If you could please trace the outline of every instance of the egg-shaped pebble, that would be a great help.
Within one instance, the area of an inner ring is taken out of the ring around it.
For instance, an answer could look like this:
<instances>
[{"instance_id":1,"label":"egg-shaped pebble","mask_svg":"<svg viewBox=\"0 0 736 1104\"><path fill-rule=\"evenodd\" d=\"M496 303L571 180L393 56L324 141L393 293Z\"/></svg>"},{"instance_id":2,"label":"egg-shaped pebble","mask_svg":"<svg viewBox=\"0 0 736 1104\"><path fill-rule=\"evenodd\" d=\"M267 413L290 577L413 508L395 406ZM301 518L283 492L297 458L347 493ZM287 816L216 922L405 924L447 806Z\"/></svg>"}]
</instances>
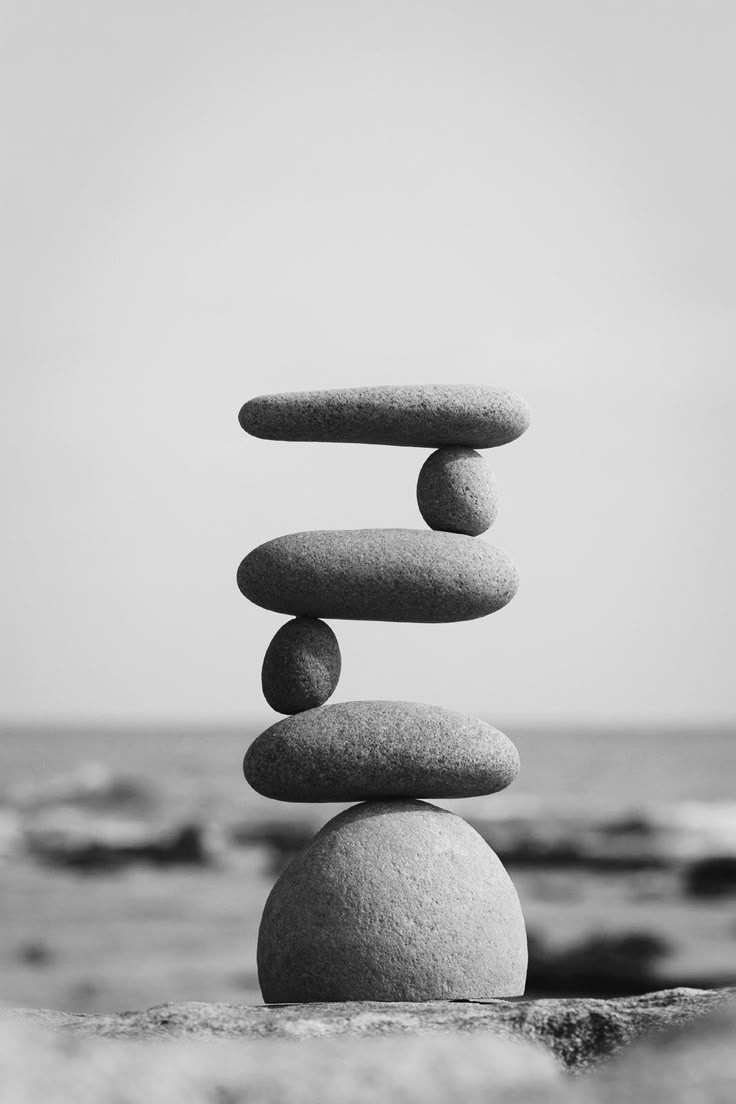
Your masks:
<instances>
[{"instance_id":1,"label":"egg-shaped pebble","mask_svg":"<svg viewBox=\"0 0 736 1104\"><path fill-rule=\"evenodd\" d=\"M330 821L281 875L267 900L258 937L258 975L265 1003L375 1001L483 1000L520 995L524 991L527 963L526 933L518 896L499 858L471 826L454 814L422 801L368 802L346 810Z\"/></svg>"},{"instance_id":2,"label":"egg-shaped pebble","mask_svg":"<svg viewBox=\"0 0 736 1104\"><path fill-rule=\"evenodd\" d=\"M417 502L423 518L431 529L475 536L482 534L491 526L497 514L498 496L495 479L484 457L473 449L457 445L442 447L430 455L420 470L417 486Z\"/></svg>"},{"instance_id":3,"label":"egg-shaped pebble","mask_svg":"<svg viewBox=\"0 0 736 1104\"><path fill-rule=\"evenodd\" d=\"M460 534L412 529L367 529L359 530L317 530L289 534L264 543L249 553L238 568L238 585L245 596L258 605L279 613L325 618L427 623L451 622L478 618L498 610L512 599L519 583L516 568L507 554L484 541Z\"/></svg>"},{"instance_id":4,"label":"egg-shaped pebble","mask_svg":"<svg viewBox=\"0 0 736 1104\"><path fill-rule=\"evenodd\" d=\"M274 636L265 654L262 670L262 689L267 702L275 711L286 714L294 714L321 706L333 693L339 680L341 668L341 655L337 639L333 631L323 620L307 617L298 617L284 624Z\"/></svg>"},{"instance_id":5,"label":"egg-shaped pebble","mask_svg":"<svg viewBox=\"0 0 736 1104\"><path fill-rule=\"evenodd\" d=\"M244 759L244 773L249 784L264 796L286 801L350 801L397 798L462 798L496 793L511 784L519 771L519 755L512 741L484 720L442 707L407 701L344 701L282 719L255 738Z\"/></svg>"}]
</instances>

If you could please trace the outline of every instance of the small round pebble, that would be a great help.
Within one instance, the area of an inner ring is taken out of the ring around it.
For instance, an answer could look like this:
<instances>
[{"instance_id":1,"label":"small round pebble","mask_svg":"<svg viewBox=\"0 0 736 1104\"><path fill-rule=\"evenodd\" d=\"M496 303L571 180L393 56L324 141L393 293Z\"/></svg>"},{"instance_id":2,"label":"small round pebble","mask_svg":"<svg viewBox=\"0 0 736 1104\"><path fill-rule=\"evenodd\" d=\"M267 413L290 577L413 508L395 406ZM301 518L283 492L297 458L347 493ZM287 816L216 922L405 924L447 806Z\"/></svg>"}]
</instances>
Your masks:
<instances>
[{"instance_id":1,"label":"small round pebble","mask_svg":"<svg viewBox=\"0 0 736 1104\"><path fill-rule=\"evenodd\" d=\"M525 925L516 891L499 858L478 833L460 817L423 801L398 800L360 804L343 812L329 822L282 874L267 900L259 932L257 960L260 985L265 1003L380 1001L480 1000L521 995L524 990L527 961Z\"/></svg>"},{"instance_id":2,"label":"small round pebble","mask_svg":"<svg viewBox=\"0 0 736 1104\"><path fill-rule=\"evenodd\" d=\"M482 534L491 526L497 514L498 500L496 481L484 458L473 449L459 445L440 448L429 456L420 470L417 487L417 502L423 518L431 529L475 536Z\"/></svg>"},{"instance_id":3,"label":"small round pebble","mask_svg":"<svg viewBox=\"0 0 736 1104\"><path fill-rule=\"evenodd\" d=\"M274 636L265 654L262 671L262 689L267 702L275 711L285 714L295 714L318 707L328 700L338 684L341 668L341 655L337 639L333 631L323 620L307 617L298 617L284 624Z\"/></svg>"}]
</instances>

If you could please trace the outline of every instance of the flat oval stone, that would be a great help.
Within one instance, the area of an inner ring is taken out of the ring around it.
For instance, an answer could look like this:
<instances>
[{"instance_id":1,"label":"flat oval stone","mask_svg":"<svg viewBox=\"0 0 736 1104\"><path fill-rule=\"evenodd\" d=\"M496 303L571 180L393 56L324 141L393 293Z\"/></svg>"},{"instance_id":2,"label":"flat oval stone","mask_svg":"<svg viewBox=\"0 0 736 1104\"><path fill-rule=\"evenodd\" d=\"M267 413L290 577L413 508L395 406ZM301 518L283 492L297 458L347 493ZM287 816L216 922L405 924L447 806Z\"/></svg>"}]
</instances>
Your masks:
<instances>
[{"instance_id":1,"label":"flat oval stone","mask_svg":"<svg viewBox=\"0 0 736 1104\"><path fill-rule=\"evenodd\" d=\"M529 410L524 400L513 392L502 388L471 385L380 386L306 391L266 395L253 398L242 407L238 418L242 428L251 435L272 440L379 444L436 448L443 445L460 444L475 448L487 448L505 444L520 436L529 425Z\"/></svg>"},{"instance_id":2,"label":"flat oval stone","mask_svg":"<svg viewBox=\"0 0 736 1104\"><path fill-rule=\"evenodd\" d=\"M462 446L446 446L431 454L420 470L417 487L417 502L423 518L432 529L478 536L487 530L495 520L498 506L498 496L495 479L484 458L475 450Z\"/></svg>"},{"instance_id":3,"label":"flat oval stone","mask_svg":"<svg viewBox=\"0 0 736 1104\"><path fill-rule=\"evenodd\" d=\"M309 710L276 723L257 737L244 757L244 775L251 786L266 797L297 802L351 801L398 798L459 798L491 794L507 787L519 771L519 755L512 741L485 721L436 706L404 701L351 701Z\"/></svg>"},{"instance_id":4,"label":"flat oval stone","mask_svg":"<svg viewBox=\"0 0 736 1104\"><path fill-rule=\"evenodd\" d=\"M320 530L294 533L276 538L257 547L240 563L237 578L240 591L255 604L275 612L319 618L429 623L454 622L482 617L499 609L512 600L518 585L518 574L508 554L482 541L460 534L410 529L366 529L358 530Z\"/></svg>"},{"instance_id":5,"label":"flat oval stone","mask_svg":"<svg viewBox=\"0 0 736 1104\"><path fill-rule=\"evenodd\" d=\"M277 631L266 652L262 669L262 689L268 703L277 713L294 714L321 706L333 693L338 683L341 669L341 655L336 635L325 622L313 618L299 617L288 622Z\"/></svg>"},{"instance_id":6,"label":"flat oval stone","mask_svg":"<svg viewBox=\"0 0 736 1104\"><path fill-rule=\"evenodd\" d=\"M348 809L331 820L280 876L266 903L258 937L258 973L264 1002L482 1000L520 995L524 990L527 962L526 934L518 896L501 862L476 831L459 817L422 801L368 802Z\"/></svg>"}]
</instances>

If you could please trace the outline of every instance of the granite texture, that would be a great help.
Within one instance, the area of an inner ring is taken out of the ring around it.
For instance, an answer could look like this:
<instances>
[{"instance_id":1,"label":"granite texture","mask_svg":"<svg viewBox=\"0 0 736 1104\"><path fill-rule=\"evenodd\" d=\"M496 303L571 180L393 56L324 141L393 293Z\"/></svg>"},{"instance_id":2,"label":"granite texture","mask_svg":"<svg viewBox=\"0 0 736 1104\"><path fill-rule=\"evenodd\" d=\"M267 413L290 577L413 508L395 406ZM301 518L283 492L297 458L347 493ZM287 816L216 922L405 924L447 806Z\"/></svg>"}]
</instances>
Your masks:
<instances>
[{"instance_id":1,"label":"granite texture","mask_svg":"<svg viewBox=\"0 0 736 1104\"><path fill-rule=\"evenodd\" d=\"M257 957L260 987L266 1002L472 999L522 994L527 968L526 933L517 894L499 858L463 819L432 805L418 801L400 800L357 805L334 817L284 871L268 897L260 926Z\"/></svg>"},{"instance_id":2,"label":"granite texture","mask_svg":"<svg viewBox=\"0 0 736 1104\"><path fill-rule=\"evenodd\" d=\"M446 446L432 453L421 468L417 485L417 501L422 518L431 529L477 536L488 530L497 516L498 496L495 479L484 457L472 449L460 446Z\"/></svg>"},{"instance_id":3,"label":"granite texture","mask_svg":"<svg viewBox=\"0 0 736 1104\"><path fill-rule=\"evenodd\" d=\"M191 1054L197 1041L237 1039L239 1047L249 1040L303 1042L358 1040L362 1047L369 1039L395 1037L398 1045L408 1045L414 1036L427 1036L430 1048L448 1036L459 1042L470 1035L491 1044L495 1036L514 1037L544 1046L564 1069L576 1073L587 1071L618 1052L623 1059L642 1052L627 1049L639 1040L659 1051L663 1058L676 1059L671 1043L683 1053L686 1046L704 1046L714 1021L718 1038L722 1035L721 1015L732 1033L736 1006L736 990L678 988L640 996L611 999L580 998L467 1001L317 1003L249 1006L199 1002L170 1003L139 1011L87 1014L39 1009L0 1009L0 1024L49 1029L60 1034L66 1051L70 1051L70 1038L135 1041L164 1041L169 1048L178 1038ZM260 1062L267 1063L270 1050L259 1050ZM281 1060L284 1052L280 1049L273 1054ZM171 1055L181 1056L185 1051L176 1049ZM727 1043L732 1055L732 1034ZM0 1047L0 1055L12 1049Z\"/></svg>"},{"instance_id":4,"label":"granite texture","mask_svg":"<svg viewBox=\"0 0 736 1104\"><path fill-rule=\"evenodd\" d=\"M456 1099L463 1104L488 1104L507 1099L515 1104L549 1104L548 1092L566 1081L552 1056L542 1048L521 1040L490 1035L441 1035L392 1038L324 1038L296 1044L292 1038L242 1039L145 1038L141 1039L74 1038L18 1020L0 1023L0 1104L415 1104L445 1104Z\"/></svg>"},{"instance_id":5,"label":"granite texture","mask_svg":"<svg viewBox=\"0 0 736 1104\"><path fill-rule=\"evenodd\" d=\"M636 1104L734 1104L736 1096L736 1007L732 1001L721 1005L712 1015L699 1017L695 1022L682 1022L666 1030L636 1040L631 1047L587 1076L580 1079L580 1089L598 1104L621 1104L629 1101Z\"/></svg>"},{"instance_id":6,"label":"granite texture","mask_svg":"<svg viewBox=\"0 0 736 1104\"><path fill-rule=\"evenodd\" d=\"M242 428L255 437L288 441L363 443L436 448L445 445L464 445L474 448L485 448L503 445L519 437L529 425L529 410L524 400L514 392L501 388L470 385L381 386L296 392L260 396L249 401L240 409L239 420Z\"/></svg>"},{"instance_id":7,"label":"granite texture","mask_svg":"<svg viewBox=\"0 0 736 1104\"><path fill-rule=\"evenodd\" d=\"M512 600L518 585L517 571L509 555L483 541L459 534L410 529L311 530L278 537L257 547L240 563L237 578L240 591L257 605L278 613L324 618L434 623L470 620L496 611Z\"/></svg>"},{"instance_id":8,"label":"granite texture","mask_svg":"<svg viewBox=\"0 0 736 1104\"><path fill-rule=\"evenodd\" d=\"M341 655L336 635L326 623L315 618L299 617L288 622L277 631L265 654L262 670L262 689L267 702L275 711L286 714L294 714L319 707L330 698L338 683L341 669Z\"/></svg>"},{"instance_id":9,"label":"granite texture","mask_svg":"<svg viewBox=\"0 0 736 1104\"><path fill-rule=\"evenodd\" d=\"M482 720L436 706L400 701L349 701L309 710L276 723L256 738L245 756L244 771L248 783L263 796L286 801L356 801L392 798L460 798L494 793L508 786L519 772L518 750L506 736Z\"/></svg>"}]
</instances>

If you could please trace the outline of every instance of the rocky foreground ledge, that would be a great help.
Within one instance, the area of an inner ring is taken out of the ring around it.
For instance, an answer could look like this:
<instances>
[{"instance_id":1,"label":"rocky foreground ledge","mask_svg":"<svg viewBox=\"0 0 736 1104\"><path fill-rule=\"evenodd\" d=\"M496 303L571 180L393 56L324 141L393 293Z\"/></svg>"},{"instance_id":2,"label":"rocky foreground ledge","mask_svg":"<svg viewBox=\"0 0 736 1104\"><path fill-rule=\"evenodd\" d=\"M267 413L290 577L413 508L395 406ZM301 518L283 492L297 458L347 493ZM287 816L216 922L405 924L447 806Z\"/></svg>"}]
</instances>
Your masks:
<instances>
[{"instance_id":1,"label":"rocky foreground ledge","mask_svg":"<svg viewBox=\"0 0 736 1104\"><path fill-rule=\"evenodd\" d=\"M629 1100L689 1104L696 1100L732 1102L736 1097L736 990L678 989L621 999L492 1000L487 1002L372 1003L252 1006L200 1003L167 1004L143 1011L84 1015L37 1009L0 1009L0 1104L82 1104L112 1100L119 1104L374 1104L391 1100L421 1104L489 1102L611 1104Z\"/></svg>"},{"instance_id":2,"label":"rocky foreground ledge","mask_svg":"<svg viewBox=\"0 0 736 1104\"><path fill-rule=\"evenodd\" d=\"M361 1038L423 1035L432 1033L481 1034L517 1038L538 1044L552 1052L561 1067L572 1072L584 1071L632 1042L651 1033L698 1019L733 1000L736 1008L736 989L702 989L680 988L629 998L603 999L585 998L469 1001L316 1003L250 1006L197 1002L168 1003L145 1010L110 1014L81 1014L39 1009L0 1009L0 1017L17 1019L60 1030L77 1036L136 1039L176 1038L271 1039Z\"/></svg>"}]
</instances>

